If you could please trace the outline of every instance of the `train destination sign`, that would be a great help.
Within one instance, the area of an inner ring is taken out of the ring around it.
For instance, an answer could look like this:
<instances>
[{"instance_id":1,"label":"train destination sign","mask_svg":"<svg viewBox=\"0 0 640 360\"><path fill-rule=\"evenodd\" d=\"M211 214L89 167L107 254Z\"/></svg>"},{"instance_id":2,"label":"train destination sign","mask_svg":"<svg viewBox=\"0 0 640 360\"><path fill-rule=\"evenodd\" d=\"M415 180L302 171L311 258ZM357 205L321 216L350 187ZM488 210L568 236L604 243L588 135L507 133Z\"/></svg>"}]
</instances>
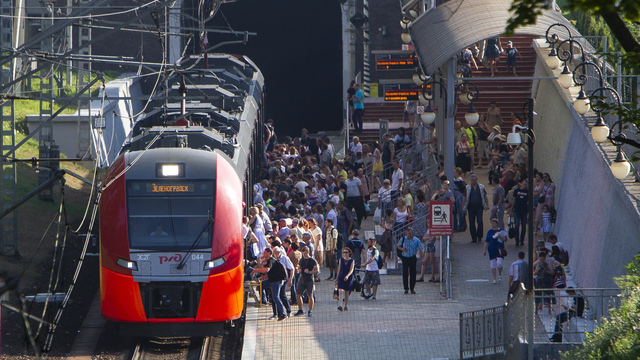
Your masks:
<instances>
[{"instance_id":1,"label":"train destination sign","mask_svg":"<svg viewBox=\"0 0 640 360\"><path fill-rule=\"evenodd\" d=\"M424 85L406 84L384 84L384 101L396 101L419 100L418 96L423 90Z\"/></svg>"},{"instance_id":2,"label":"train destination sign","mask_svg":"<svg viewBox=\"0 0 640 360\"><path fill-rule=\"evenodd\" d=\"M155 193L174 193L189 192L193 191L193 185L188 184L180 185L160 185L153 183L147 185L147 191Z\"/></svg>"},{"instance_id":3,"label":"train destination sign","mask_svg":"<svg viewBox=\"0 0 640 360\"><path fill-rule=\"evenodd\" d=\"M410 54L376 54L376 70L415 70L416 67L418 67L418 63L417 58L415 52Z\"/></svg>"}]
</instances>

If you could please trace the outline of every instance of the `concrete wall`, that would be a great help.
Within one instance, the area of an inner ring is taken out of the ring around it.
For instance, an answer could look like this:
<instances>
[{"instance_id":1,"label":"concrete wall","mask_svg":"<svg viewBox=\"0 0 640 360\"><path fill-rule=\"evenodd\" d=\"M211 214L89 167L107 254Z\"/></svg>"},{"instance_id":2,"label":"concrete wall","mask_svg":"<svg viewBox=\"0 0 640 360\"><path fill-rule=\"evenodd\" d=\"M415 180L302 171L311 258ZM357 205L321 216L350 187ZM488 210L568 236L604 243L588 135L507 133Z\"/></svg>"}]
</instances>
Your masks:
<instances>
[{"instance_id":1,"label":"concrete wall","mask_svg":"<svg viewBox=\"0 0 640 360\"><path fill-rule=\"evenodd\" d=\"M538 170L549 173L557 188L555 200L558 216L554 232L571 253L570 268L576 282L581 287L615 287L613 277L625 274L624 266L631 261L640 250L640 222L638 211L628 196L622 183L614 178L600 149L593 140L581 117L573 109L572 104L579 89L574 87L569 90L562 89L556 80L542 80L533 87L536 101L534 127L536 142L534 150L534 164ZM535 76L543 77L558 76L561 69L553 71L546 66L544 59L548 50L536 48L539 58Z\"/></svg>"}]
</instances>

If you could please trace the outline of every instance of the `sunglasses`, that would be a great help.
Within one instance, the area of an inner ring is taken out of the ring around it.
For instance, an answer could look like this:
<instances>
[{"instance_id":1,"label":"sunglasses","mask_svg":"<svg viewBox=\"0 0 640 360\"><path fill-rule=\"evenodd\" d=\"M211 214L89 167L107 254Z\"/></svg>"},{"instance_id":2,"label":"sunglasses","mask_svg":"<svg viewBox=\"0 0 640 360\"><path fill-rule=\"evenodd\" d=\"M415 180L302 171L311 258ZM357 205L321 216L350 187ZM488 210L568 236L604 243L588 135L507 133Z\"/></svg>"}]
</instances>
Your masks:
<instances>
[{"instance_id":1,"label":"sunglasses","mask_svg":"<svg viewBox=\"0 0 640 360\"><path fill-rule=\"evenodd\" d=\"M343 252L343 254L349 254L349 252Z\"/></svg>"}]
</instances>

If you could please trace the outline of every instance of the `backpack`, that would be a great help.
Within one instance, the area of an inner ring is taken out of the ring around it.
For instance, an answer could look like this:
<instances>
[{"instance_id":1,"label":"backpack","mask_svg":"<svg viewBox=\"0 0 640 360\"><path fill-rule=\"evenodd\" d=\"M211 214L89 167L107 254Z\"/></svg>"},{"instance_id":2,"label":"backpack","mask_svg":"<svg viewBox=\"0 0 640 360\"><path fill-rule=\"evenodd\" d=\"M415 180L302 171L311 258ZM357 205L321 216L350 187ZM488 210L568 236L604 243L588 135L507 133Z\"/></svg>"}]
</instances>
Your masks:
<instances>
[{"instance_id":1,"label":"backpack","mask_svg":"<svg viewBox=\"0 0 640 360\"><path fill-rule=\"evenodd\" d=\"M336 248L341 251L344 245L344 240L343 236L339 231L338 234L336 244Z\"/></svg>"},{"instance_id":2,"label":"backpack","mask_svg":"<svg viewBox=\"0 0 640 360\"><path fill-rule=\"evenodd\" d=\"M374 248L372 254L373 257L377 256L376 262L378 267L378 270L382 269L383 265L384 267L384 262L382 258L378 249Z\"/></svg>"}]
</instances>

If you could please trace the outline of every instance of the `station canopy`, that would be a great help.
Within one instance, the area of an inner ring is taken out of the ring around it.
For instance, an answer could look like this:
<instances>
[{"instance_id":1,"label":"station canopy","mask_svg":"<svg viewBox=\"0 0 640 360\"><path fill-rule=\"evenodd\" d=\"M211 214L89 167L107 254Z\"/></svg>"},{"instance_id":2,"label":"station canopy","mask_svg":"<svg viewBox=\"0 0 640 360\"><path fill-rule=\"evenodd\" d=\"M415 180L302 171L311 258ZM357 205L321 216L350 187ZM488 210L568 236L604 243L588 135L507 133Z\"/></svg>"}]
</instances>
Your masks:
<instances>
[{"instance_id":1,"label":"station canopy","mask_svg":"<svg viewBox=\"0 0 640 360\"><path fill-rule=\"evenodd\" d=\"M410 29L412 39L419 59L426 74L432 74L442 65L466 47L487 39L502 36L507 25L507 21L511 16L509 9L513 0L452 0L445 3L432 10L425 13L413 22ZM516 29L515 34L534 35L544 37L547 30L553 24L560 23L568 27L574 37L579 34L575 28L559 11L551 10L543 10L542 14L537 17L537 24ZM555 33L560 37L561 41L568 38L567 31L558 26L553 28L550 34Z\"/></svg>"}]
</instances>

